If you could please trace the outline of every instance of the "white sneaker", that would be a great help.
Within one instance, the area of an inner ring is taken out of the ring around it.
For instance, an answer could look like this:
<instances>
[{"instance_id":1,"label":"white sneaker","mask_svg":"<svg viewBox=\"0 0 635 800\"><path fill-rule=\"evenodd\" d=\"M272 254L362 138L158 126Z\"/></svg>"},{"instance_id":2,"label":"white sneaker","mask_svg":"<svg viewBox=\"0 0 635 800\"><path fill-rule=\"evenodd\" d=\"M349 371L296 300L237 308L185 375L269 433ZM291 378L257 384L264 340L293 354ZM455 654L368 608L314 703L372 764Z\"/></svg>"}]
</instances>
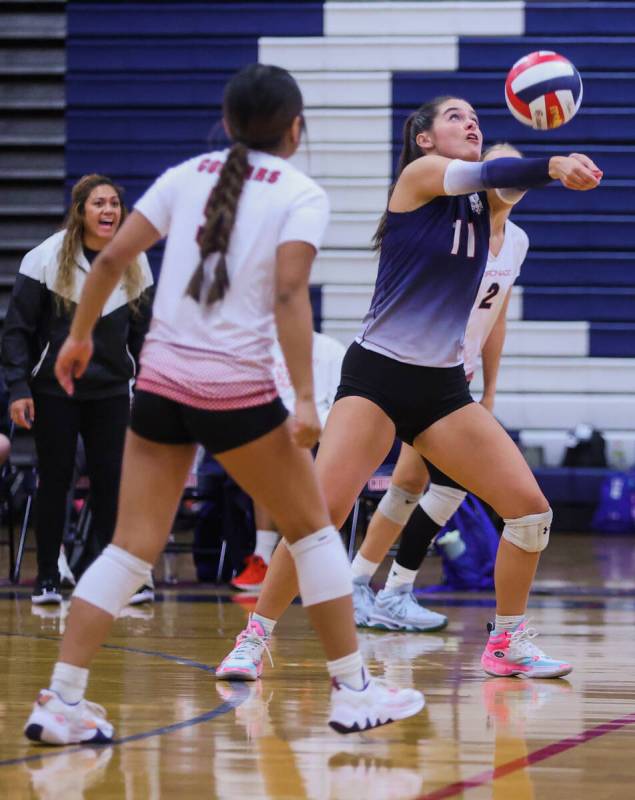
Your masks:
<instances>
[{"instance_id":1,"label":"white sneaker","mask_svg":"<svg viewBox=\"0 0 635 800\"><path fill-rule=\"evenodd\" d=\"M32 603L36 605L57 605L61 604L63 598L59 590L58 582L53 580L40 580L39 577L36 581L31 598Z\"/></svg>"},{"instance_id":2,"label":"white sneaker","mask_svg":"<svg viewBox=\"0 0 635 800\"><path fill-rule=\"evenodd\" d=\"M329 726L339 733L345 734L367 730L415 715L425 706L424 694L414 689L400 689L388 688L375 679L370 678L362 690L355 690L332 679L331 710L329 720Z\"/></svg>"},{"instance_id":3,"label":"white sneaker","mask_svg":"<svg viewBox=\"0 0 635 800\"><path fill-rule=\"evenodd\" d=\"M376 595L373 609L368 622L369 627L417 632L437 631L446 627L449 619L444 615L432 611L420 605L413 593L413 584L405 584L394 589L383 589Z\"/></svg>"},{"instance_id":4,"label":"white sneaker","mask_svg":"<svg viewBox=\"0 0 635 800\"><path fill-rule=\"evenodd\" d=\"M353 589L352 598L354 610L354 617L356 626L360 627L364 627L368 626L370 616L374 608L375 595L369 584L369 577L360 577L353 580Z\"/></svg>"},{"instance_id":5,"label":"white sneaker","mask_svg":"<svg viewBox=\"0 0 635 800\"><path fill-rule=\"evenodd\" d=\"M40 691L39 695L24 729L25 737L34 742L56 745L87 743L107 744L113 741L114 728L106 719L106 713L103 707L85 700L75 704L66 704L56 692L49 689Z\"/></svg>"},{"instance_id":6,"label":"white sneaker","mask_svg":"<svg viewBox=\"0 0 635 800\"><path fill-rule=\"evenodd\" d=\"M128 605L134 606L146 603L152 603L155 599L155 594L154 587L148 584L144 584L133 594L128 603Z\"/></svg>"},{"instance_id":7,"label":"white sneaker","mask_svg":"<svg viewBox=\"0 0 635 800\"><path fill-rule=\"evenodd\" d=\"M58 557L58 561L57 565L61 584L65 584L71 587L76 586L76 579L69 565L65 552L64 544L61 544L60 553Z\"/></svg>"}]
</instances>

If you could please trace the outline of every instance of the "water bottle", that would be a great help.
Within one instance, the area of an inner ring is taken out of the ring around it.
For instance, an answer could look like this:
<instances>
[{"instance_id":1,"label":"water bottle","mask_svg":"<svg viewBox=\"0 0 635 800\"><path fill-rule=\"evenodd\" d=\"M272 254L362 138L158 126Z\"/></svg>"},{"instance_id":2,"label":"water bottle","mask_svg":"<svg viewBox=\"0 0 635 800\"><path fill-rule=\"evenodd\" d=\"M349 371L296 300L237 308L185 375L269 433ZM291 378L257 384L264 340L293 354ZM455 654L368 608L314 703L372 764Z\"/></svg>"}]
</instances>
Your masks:
<instances>
[{"instance_id":1,"label":"water bottle","mask_svg":"<svg viewBox=\"0 0 635 800\"><path fill-rule=\"evenodd\" d=\"M171 533L168 539L167 545L163 555L164 577L165 584L174 584L178 583L178 570L177 566L178 562L178 553L176 552L170 551L170 546L175 543L174 533Z\"/></svg>"},{"instance_id":2,"label":"water bottle","mask_svg":"<svg viewBox=\"0 0 635 800\"><path fill-rule=\"evenodd\" d=\"M445 556L450 560L454 560L460 557L466 550L466 545L462 538L459 530L453 530L447 532L437 539L437 544L442 550Z\"/></svg>"}]
</instances>

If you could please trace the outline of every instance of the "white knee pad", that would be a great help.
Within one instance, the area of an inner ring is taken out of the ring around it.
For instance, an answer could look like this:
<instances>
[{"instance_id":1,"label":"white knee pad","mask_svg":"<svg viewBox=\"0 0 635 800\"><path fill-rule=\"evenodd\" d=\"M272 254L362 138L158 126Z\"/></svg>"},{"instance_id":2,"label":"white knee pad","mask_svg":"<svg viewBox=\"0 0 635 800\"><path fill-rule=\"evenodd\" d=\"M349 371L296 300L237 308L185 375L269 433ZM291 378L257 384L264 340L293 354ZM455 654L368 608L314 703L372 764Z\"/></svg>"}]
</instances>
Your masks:
<instances>
[{"instance_id":1,"label":"white knee pad","mask_svg":"<svg viewBox=\"0 0 635 800\"><path fill-rule=\"evenodd\" d=\"M512 519L504 519L505 526L501 536L516 546L528 552L539 552L545 549L548 545L553 513L551 507L545 512Z\"/></svg>"},{"instance_id":2,"label":"white knee pad","mask_svg":"<svg viewBox=\"0 0 635 800\"><path fill-rule=\"evenodd\" d=\"M386 518L395 523L403 526L407 523L411 516L421 495L409 493L391 482L386 492L378 504L378 509Z\"/></svg>"},{"instance_id":3,"label":"white knee pad","mask_svg":"<svg viewBox=\"0 0 635 800\"><path fill-rule=\"evenodd\" d=\"M466 497L467 493L462 490L431 483L428 489L419 502L419 505L428 516L438 525L444 526L450 518L458 509Z\"/></svg>"},{"instance_id":4,"label":"white knee pad","mask_svg":"<svg viewBox=\"0 0 635 800\"><path fill-rule=\"evenodd\" d=\"M72 596L86 601L116 618L137 589L144 584L152 583L151 565L120 547L110 544L90 566L82 576Z\"/></svg>"},{"instance_id":5,"label":"white knee pad","mask_svg":"<svg viewBox=\"0 0 635 800\"><path fill-rule=\"evenodd\" d=\"M287 543L288 549L294 559L303 606L310 606L352 594L352 574L350 564L340 536L333 526L329 526L292 543Z\"/></svg>"}]
</instances>

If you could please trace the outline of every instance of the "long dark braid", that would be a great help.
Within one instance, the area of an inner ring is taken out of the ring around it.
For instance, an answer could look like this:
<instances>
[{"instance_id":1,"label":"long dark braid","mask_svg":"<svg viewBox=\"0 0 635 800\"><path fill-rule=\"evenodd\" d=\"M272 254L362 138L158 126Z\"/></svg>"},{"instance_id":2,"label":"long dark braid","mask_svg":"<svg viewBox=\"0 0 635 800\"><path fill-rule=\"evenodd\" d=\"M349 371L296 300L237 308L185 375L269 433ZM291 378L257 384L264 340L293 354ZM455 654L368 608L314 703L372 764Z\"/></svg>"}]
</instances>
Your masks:
<instances>
[{"instance_id":1,"label":"long dark braid","mask_svg":"<svg viewBox=\"0 0 635 800\"><path fill-rule=\"evenodd\" d=\"M416 138L418 134L431 129L440 106L453 97L448 95L437 97L423 104L415 111L410 114L404 123L403 134L403 143L396 172L395 178L389 189L386 211L383 213L372 241L374 250L379 250L386 230L388 205L398 179L405 167L416 159L425 155L417 143Z\"/></svg>"},{"instance_id":2,"label":"long dark braid","mask_svg":"<svg viewBox=\"0 0 635 800\"><path fill-rule=\"evenodd\" d=\"M240 197L249 168L248 157L248 149L244 144L236 142L231 148L216 184L209 195L205 208L205 224L200 228L197 239L200 251L200 260L185 292L197 301L201 299L204 277L204 263L208 256L214 253L219 254L212 281L204 301L207 306L223 298L229 285L229 278L226 262L226 255Z\"/></svg>"},{"instance_id":3,"label":"long dark braid","mask_svg":"<svg viewBox=\"0 0 635 800\"><path fill-rule=\"evenodd\" d=\"M239 71L227 84L224 95L223 112L229 134L234 141L218 179L209 196L205 208L205 223L199 231L197 240L200 250L199 262L186 290L186 295L209 305L223 298L230 284L226 257L242 190L249 174L248 149L275 152L295 118L302 115L303 102L300 90L290 73L280 67L252 64ZM201 298L205 276L204 263L211 254L218 254L212 281L205 298Z\"/></svg>"}]
</instances>

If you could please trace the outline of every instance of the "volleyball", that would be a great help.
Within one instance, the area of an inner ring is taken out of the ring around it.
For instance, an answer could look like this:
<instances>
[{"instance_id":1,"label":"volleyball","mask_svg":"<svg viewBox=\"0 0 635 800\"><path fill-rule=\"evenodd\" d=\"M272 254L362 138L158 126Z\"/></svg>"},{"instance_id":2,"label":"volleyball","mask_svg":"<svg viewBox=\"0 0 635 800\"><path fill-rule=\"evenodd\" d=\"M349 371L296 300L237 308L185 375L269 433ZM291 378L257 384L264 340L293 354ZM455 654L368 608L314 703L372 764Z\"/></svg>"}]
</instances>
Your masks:
<instances>
[{"instance_id":1,"label":"volleyball","mask_svg":"<svg viewBox=\"0 0 635 800\"><path fill-rule=\"evenodd\" d=\"M505 97L508 108L518 121L537 130L546 130L558 128L572 119L580 107L583 91L581 78L576 68L567 58L554 52L542 50L530 53L516 62L509 71L505 84Z\"/></svg>"}]
</instances>

